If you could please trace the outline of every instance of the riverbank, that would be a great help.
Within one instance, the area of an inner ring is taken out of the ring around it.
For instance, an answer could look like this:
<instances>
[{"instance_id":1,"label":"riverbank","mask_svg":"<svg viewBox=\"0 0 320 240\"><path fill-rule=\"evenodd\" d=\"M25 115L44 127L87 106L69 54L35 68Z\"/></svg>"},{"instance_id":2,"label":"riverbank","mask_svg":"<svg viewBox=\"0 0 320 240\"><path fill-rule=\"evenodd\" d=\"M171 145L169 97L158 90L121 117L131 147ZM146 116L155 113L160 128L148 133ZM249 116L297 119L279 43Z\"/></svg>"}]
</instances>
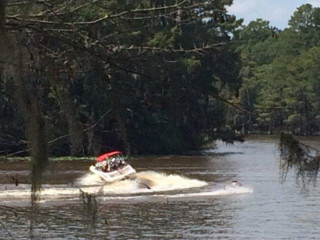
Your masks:
<instances>
[{"instance_id":1,"label":"riverbank","mask_svg":"<svg viewBox=\"0 0 320 240\"><path fill-rule=\"evenodd\" d=\"M244 141L257 141L266 142L264 141L271 142L269 141L276 142L280 142L280 134L271 135L265 134L251 134L244 137ZM49 158L51 162L68 161L95 161L96 156L77 157L71 156L62 156L60 157L51 157ZM298 140L302 142L311 146L312 147L320 150L320 136L293 136ZM215 141L214 142L206 144L196 151L188 151L183 154L176 156L199 156L203 155L203 152L209 149L216 149L217 145ZM10 162L15 161L26 162L30 162L31 160L30 156L23 157L7 156L0 156L0 162ZM143 157L154 157L169 156L171 155L149 155ZM144 155L138 156L132 156L132 158L139 158Z\"/></svg>"}]
</instances>

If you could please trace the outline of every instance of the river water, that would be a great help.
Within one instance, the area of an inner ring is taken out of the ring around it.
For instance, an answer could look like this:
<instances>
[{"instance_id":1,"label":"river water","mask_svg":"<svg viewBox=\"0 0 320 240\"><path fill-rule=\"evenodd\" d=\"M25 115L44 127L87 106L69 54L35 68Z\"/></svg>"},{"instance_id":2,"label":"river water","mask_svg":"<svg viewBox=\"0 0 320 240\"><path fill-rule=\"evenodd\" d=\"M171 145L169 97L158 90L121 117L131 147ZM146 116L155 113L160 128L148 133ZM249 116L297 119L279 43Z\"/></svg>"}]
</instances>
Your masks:
<instances>
[{"instance_id":1,"label":"river water","mask_svg":"<svg viewBox=\"0 0 320 240\"><path fill-rule=\"evenodd\" d=\"M217 148L204 151L201 156L140 157L128 160L138 173L137 178L133 180L127 180L110 185L101 186L100 180L86 173L91 161L65 161L51 163L45 176L39 200L31 206L30 193L29 164L25 162L0 162L0 239L320 239L320 214L320 193L319 184L308 186L307 190L303 190L296 181L294 172L289 172L286 182L281 183L279 176L279 155L277 142L273 140L263 140L259 139L228 145L218 142ZM243 186L236 188L224 188L234 179L241 181Z\"/></svg>"}]
</instances>

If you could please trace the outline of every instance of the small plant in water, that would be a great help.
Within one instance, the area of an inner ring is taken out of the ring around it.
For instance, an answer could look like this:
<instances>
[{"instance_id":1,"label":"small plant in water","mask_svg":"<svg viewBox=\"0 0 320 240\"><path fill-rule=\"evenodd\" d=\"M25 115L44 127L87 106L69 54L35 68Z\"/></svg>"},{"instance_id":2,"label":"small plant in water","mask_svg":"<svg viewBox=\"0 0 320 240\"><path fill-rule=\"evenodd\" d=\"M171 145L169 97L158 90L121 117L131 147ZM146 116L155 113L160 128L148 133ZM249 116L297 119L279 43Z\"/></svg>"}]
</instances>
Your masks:
<instances>
[{"instance_id":1,"label":"small plant in water","mask_svg":"<svg viewBox=\"0 0 320 240\"><path fill-rule=\"evenodd\" d=\"M83 214L84 219L88 220L92 225L94 225L97 217L98 204L95 195L91 194L85 192L80 189L80 198L82 202L83 210L84 216Z\"/></svg>"}]
</instances>

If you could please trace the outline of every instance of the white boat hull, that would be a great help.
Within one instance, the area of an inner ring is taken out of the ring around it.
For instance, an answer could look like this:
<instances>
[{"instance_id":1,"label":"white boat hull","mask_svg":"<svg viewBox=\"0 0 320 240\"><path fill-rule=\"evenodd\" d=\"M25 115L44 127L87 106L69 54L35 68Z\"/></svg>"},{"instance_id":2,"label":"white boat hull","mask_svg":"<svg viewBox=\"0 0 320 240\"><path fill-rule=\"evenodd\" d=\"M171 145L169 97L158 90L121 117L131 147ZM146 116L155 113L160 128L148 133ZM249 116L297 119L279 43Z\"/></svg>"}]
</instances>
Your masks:
<instances>
[{"instance_id":1,"label":"white boat hull","mask_svg":"<svg viewBox=\"0 0 320 240\"><path fill-rule=\"evenodd\" d=\"M110 172L104 172L98 169L94 166L90 166L89 170L93 173L97 175L104 180L111 183L114 182L119 181L136 173L135 169L133 169L128 163L127 165L117 170Z\"/></svg>"}]
</instances>

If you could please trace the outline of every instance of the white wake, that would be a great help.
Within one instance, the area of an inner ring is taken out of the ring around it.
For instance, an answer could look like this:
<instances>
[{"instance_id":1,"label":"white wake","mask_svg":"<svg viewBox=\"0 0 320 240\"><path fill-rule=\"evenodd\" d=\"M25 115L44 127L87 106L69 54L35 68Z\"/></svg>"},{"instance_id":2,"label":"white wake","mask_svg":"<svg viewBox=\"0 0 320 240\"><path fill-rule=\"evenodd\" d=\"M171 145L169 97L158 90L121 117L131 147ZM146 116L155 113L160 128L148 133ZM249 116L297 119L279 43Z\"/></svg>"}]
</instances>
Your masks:
<instances>
[{"instance_id":1,"label":"white wake","mask_svg":"<svg viewBox=\"0 0 320 240\"><path fill-rule=\"evenodd\" d=\"M87 174L77 180L74 184L56 185L42 185L42 188L39 194L40 200L45 201L49 200L73 198L78 197L81 191L98 197L103 200L110 201L116 200L153 201L170 201L185 199L208 198L215 196L224 195L251 193L253 191L249 188L243 187L228 189L216 189L212 191L174 194L166 193L170 191L204 187L209 184L204 181L189 178L175 174L168 174L151 171L144 171L137 174L134 178L107 184L97 176L92 174ZM21 184L16 187L10 185L10 189L5 185L0 185L0 201L5 202L25 200L30 200L31 190L30 192L31 186L26 184ZM158 194L164 192L167 194Z\"/></svg>"}]
</instances>

